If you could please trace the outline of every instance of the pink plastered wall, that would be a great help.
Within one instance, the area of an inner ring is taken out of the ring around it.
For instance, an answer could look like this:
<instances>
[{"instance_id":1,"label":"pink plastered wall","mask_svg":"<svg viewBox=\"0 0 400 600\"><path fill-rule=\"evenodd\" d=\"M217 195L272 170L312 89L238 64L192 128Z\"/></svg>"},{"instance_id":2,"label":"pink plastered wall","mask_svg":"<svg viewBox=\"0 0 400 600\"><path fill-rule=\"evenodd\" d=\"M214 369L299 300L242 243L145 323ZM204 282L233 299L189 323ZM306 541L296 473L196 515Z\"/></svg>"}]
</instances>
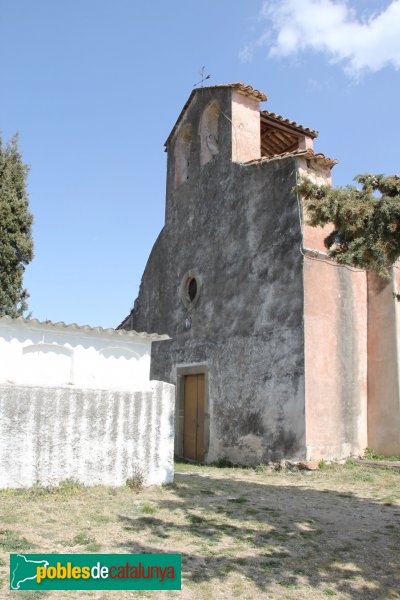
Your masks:
<instances>
[{"instance_id":1,"label":"pink plastered wall","mask_svg":"<svg viewBox=\"0 0 400 600\"><path fill-rule=\"evenodd\" d=\"M260 122L259 101L244 95L234 90L232 93L232 162L245 162L257 159L261 157L261 139Z\"/></svg>"},{"instance_id":2,"label":"pink plastered wall","mask_svg":"<svg viewBox=\"0 0 400 600\"><path fill-rule=\"evenodd\" d=\"M400 454L400 407L399 374L400 304L394 295L400 291L400 271L396 268L390 281L385 280L372 272L368 274L368 446L380 453L387 455Z\"/></svg>"},{"instance_id":3,"label":"pink plastered wall","mask_svg":"<svg viewBox=\"0 0 400 600\"><path fill-rule=\"evenodd\" d=\"M327 249L324 244L324 240L331 232L334 226L329 224L324 227L312 227L307 224L308 219L306 210L302 207L303 215L303 243L304 247L326 253ZM298 158L298 178L307 177L311 179L316 183L322 185L332 185L331 173L329 167L320 164L318 160L312 159Z\"/></svg>"},{"instance_id":4,"label":"pink plastered wall","mask_svg":"<svg viewBox=\"0 0 400 600\"><path fill-rule=\"evenodd\" d=\"M308 459L340 459L362 452L367 445L367 286L365 273L340 266L327 257L324 239L332 229L332 224L323 228L307 226L307 216L303 212L304 282L305 385L306 393L306 442ZM331 184L330 168L302 159L299 162L299 176L306 175L321 184Z\"/></svg>"},{"instance_id":5,"label":"pink plastered wall","mask_svg":"<svg viewBox=\"0 0 400 600\"><path fill-rule=\"evenodd\" d=\"M364 272L352 272L331 262L304 257L304 293L305 297L304 320L305 344L306 412L306 434L307 454L309 459L340 459L362 452L367 445L367 296L366 277Z\"/></svg>"}]
</instances>

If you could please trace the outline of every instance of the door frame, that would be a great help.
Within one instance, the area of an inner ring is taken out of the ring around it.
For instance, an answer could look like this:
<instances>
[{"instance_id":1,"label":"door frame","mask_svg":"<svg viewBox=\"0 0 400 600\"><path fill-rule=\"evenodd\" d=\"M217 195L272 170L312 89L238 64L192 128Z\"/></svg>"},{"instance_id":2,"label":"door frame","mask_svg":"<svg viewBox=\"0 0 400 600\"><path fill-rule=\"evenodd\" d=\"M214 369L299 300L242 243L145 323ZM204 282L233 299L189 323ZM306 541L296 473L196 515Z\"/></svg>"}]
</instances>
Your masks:
<instances>
[{"instance_id":1,"label":"door frame","mask_svg":"<svg viewBox=\"0 0 400 600\"><path fill-rule=\"evenodd\" d=\"M208 362L194 363L176 365L176 394L175 417L175 454L177 457L184 458L183 451L184 415L184 394L185 390L184 377L187 375L204 375L204 462L207 463L207 461L209 447L210 417L209 410L209 383Z\"/></svg>"}]
</instances>

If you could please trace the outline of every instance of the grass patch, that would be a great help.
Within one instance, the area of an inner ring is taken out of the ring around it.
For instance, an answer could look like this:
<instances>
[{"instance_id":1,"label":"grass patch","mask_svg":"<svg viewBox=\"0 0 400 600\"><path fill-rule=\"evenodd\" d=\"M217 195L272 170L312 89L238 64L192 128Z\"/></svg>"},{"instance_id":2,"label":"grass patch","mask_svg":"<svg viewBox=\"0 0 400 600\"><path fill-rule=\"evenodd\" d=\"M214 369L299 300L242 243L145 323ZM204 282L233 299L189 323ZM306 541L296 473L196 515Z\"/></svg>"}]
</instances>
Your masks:
<instances>
[{"instance_id":1,"label":"grass patch","mask_svg":"<svg viewBox=\"0 0 400 600\"><path fill-rule=\"evenodd\" d=\"M142 472L138 469L134 469L133 473L132 474L126 481L126 486L136 493L138 493L143 490L144 484L144 476Z\"/></svg>"},{"instance_id":2,"label":"grass patch","mask_svg":"<svg viewBox=\"0 0 400 600\"><path fill-rule=\"evenodd\" d=\"M26 552L31 549L35 547L35 545L27 541L26 538L20 536L17 532L10 530L6 529L2 529L0 532L0 549L6 552L15 553L22 552Z\"/></svg>"},{"instance_id":3,"label":"grass patch","mask_svg":"<svg viewBox=\"0 0 400 600\"><path fill-rule=\"evenodd\" d=\"M400 478L396 469L374 468L372 481L363 476L372 470L361 465L333 465L311 473L279 471L264 476L253 468L203 466L178 463L174 485L143 487L137 500L130 488L82 487L69 484L56 490L36 489L17 493L0 490L1 513L18 517L18 524L3 525L0 543L4 553L31 551L33 540L40 551L52 553L84 552L131 553L181 553L183 584L192 597L202 600L217 597L279 600L298 597L314 600L331 595L342 595L369 600L394 597L400 587L400 577L397 567L399 532L395 526L400 512ZM8 564L0 562L0 577L5 581L1 596L12 599L7 590ZM48 592L45 600L64 600L68 594ZM93 591L78 595L82 600L97 596ZM130 600L129 591L119 594L120 600ZM372 546L375 552L365 552Z\"/></svg>"},{"instance_id":4,"label":"grass patch","mask_svg":"<svg viewBox=\"0 0 400 600\"><path fill-rule=\"evenodd\" d=\"M53 496L59 499L67 499L77 494L81 494L85 487L84 484L73 478L67 478L67 479L60 481L58 485L43 485L38 479L32 487L28 488L16 488L3 490L3 494L7 497L34 499L38 498L39 499L44 498L49 496Z\"/></svg>"},{"instance_id":5,"label":"grass patch","mask_svg":"<svg viewBox=\"0 0 400 600\"><path fill-rule=\"evenodd\" d=\"M207 489L200 489L199 492L204 495L208 496L215 495L215 492L213 490Z\"/></svg>"},{"instance_id":6,"label":"grass patch","mask_svg":"<svg viewBox=\"0 0 400 600\"><path fill-rule=\"evenodd\" d=\"M284 541L287 539L288 535L285 533L280 532L273 530L269 532L265 534L263 534L267 536L267 538L269 537L279 541Z\"/></svg>"},{"instance_id":7,"label":"grass patch","mask_svg":"<svg viewBox=\"0 0 400 600\"><path fill-rule=\"evenodd\" d=\"M144 503L141 507L140 510L142 513L147 514L154 514L157 512L157 508L152 504L148 503Z\"/></svg>"},{"instance_id":8,"label":"grass patch","mask_svg":"<svg viewBox=\"0 0 400 600\"><path fill-rule=\"evenodd\" d=\"M230 460L225 457L222 457L213 463L212 466L220 469L223 468L234 468L238 466L234 464L230 461Z\"/></svg>"},{"instance_id":9,"label":"grass patch","mask_svg":"<svg viewBox=\"0 0 400 600\"><path fill-rule=\"evenodd\" d=\"M7 524L14 524L19 522L19 519L17 515L9 514L7 515L2 515L1 518L2 523Z\"/></svg>"},{"instance_id":10,"label":"grass patch","mask_svg":"<svg viewBox=\"0 0 400 600\"><path fill-rule=\"evenodd\" d=\"M361 468L362 469L355 469L352 473L351 475L354 480L362 481L367 482L373 482L374 480L374 476L372 473L368 472Z\"/></svg>"},{"instance_id":11,"label":"grass patch","mask_svg":"<svg viewBox=\"0 0 400 600\"><path fill-rule=\"evenodd\" d=\"M388 496L383 498L382 497L381 501L384 505L388 506L392 506L397 504L396 499L394 496Z\"/></svg>"},{"instance_id":12,"label":"grass patch","mask_svg":"<svg viewBox=\"0 0 400 600\"><path fill-rule=\"evenodd\" d=\"M77 545L84 546L93 544L97 543L95 539L87 536L89 535L85 532L80 532L74 537L71 543L72 546L79 546Z\"/></svg>"},{"instance_id":13,"label":"grass patch","mask_svg":"<svg viewBox=\"0 0 400 600\"><path fill-rule=\"evenodd\" d=\"M280 515L280 511L278 511L269 507L267 507L263 506L262 509L263 510L269 513L273 517L277 517Z\"/></svg>"},{"instance_id":14,"label":"grass patch","mask_svg":"<svg viewBox=\"0 0 400 600\"><path fill-rule=\"evenodd\" d=\"M188 518L189 522L194 525L202 524L206 523L206 519L200 516L192 514L193 515L189 515Z\"/></svg>"},{"instance_id":15,"label":"grass patch","mask_svg":"<svg viewBox=\"0 0 400 600\"><path fill-rule=\"evenodd\" d=\"M100 524L104 524L109 523L112 519L113 518L107 515L95 514L90 518L94 521L94 522Z\"/></svg>"},{"instance_id":16,"label":"grass patch","mask_svg":"<svg viewBox=\"0 0 400 600\"><path fill-rule=\"evenodd\" d=\"M99 552L102 546L97 542L93 541L95 542L88 543L86 546L86 550L92 553L96 553Z\"/></svg>"},{"instance_id":17,"label":"grass patch","mask_svg":"<svg viewBox=\"0 0 400 600\"><path fill-rule=\"evenodd\" d=\"M242 504L246 503L248 501L246 498L242 497L231 497L227 499L229 500L228 501L233 503Z\"/></svg>"},{"instance_id":18,"label":"grass patch","mask_svg":"<svg viewBox=\"0 0 400 600\"><path fill-rule=\"evenodd\" d=\"M23 600L38 600L43 599L48 597L49 592L28 590L24 591L22 591L22 590L18 592L18 596Z\"/></svg>"},{"instance_id":19,"label":"grass patch","mask_svg":"<svg viewBox=\"0 0 400 600\"><path fill-rule=\"evenodd\" d=\"M265 474L270 472L271 470L271 468L267 465L263 464L259 464L254 467L254 471L258 474Z\"/></svg>"},{"instance_id":20,"label":"grass patch","mask_svg":"<svg viewBox=\"0 0 400 600\"><path fill-rule=\"evenodd\" d=\"M380 454L376 452L371 448L367 447L364 452L364 456L366 459L378 461L392 461L394 462L399 461L400 463L400 455L393 455L387 456Z\"/></svg>"},{"instance_id":21,"label":"grass patch","mask_svg":"<svg viewBox=\"0 0 400 600\"><path fill-rule=\"evenodd\" d=\"M305 531L301 531L299 532L300 536L304 537L305 538L309 538L317 535L321 535L325 532L321 529L313 529L315 530Z\"/></svg>"},{"instance_id":22,"label":"grass patch","mask_svg":"<svg viewBox=\"0 0 400 600\"><path fill-rule=\"evenodd\" d=\"M245 512L249 515L258 515L260 511L258 509L250 508L246 508Z\"/></svg>"}]
</instances>

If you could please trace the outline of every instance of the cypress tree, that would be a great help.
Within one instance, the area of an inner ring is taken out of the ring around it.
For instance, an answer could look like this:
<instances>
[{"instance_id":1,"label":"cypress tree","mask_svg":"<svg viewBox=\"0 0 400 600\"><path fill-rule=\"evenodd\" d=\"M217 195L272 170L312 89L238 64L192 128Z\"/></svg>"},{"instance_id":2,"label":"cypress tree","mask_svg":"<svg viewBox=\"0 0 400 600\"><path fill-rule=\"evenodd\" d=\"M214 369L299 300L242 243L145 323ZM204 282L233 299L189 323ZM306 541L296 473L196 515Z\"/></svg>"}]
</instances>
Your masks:
<instances>
[{"instance_id":1,"label":"cypress tree","mask_svg":"<svg viewBox=\"0 0 400 600\"><path fill-rule=\"evenodd\" d=\"M339 264L350 265L367 270L373 270L386 279L390 278L390 270L400 255L400 175L391 176L363 174L354 178L362 187L351 186L333 188L326 185L317 185L307 178L302 178L294 190L302 196L308 217L308 224L315 226L323 226L329 223L333 224L334 229L324 240L329 255L337 260Z\"/></svg>"},{"instance_id":2,"label":"cypress tree","mask_svg":"<svg viewBox=\"0 0 400 600\"><path fill-rule=\"evenodd\" d=\"M23 163L21 154L18 150L18 140L16 135L4 146L0 136L0 316L7 315L13 317L21 316L27 308L28 293L23 287L23 277L25 266L33 259L33 244L31 230L33 218L29 210L29 205L26 187L26 180L28 172L28 166Z\"/></svg>"}]
</instances>

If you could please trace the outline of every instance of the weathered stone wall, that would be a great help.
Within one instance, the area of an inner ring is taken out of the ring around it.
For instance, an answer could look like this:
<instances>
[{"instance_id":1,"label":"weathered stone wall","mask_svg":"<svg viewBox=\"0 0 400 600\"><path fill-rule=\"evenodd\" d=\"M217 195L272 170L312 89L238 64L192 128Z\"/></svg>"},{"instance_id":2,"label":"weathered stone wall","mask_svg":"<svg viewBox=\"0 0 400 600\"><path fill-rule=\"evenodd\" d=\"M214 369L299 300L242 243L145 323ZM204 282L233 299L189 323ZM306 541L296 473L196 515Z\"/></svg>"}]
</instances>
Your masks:
<instances>
[{"instance_id":1,"label":"weathered stone wall","mask_svg":"<svg viewBox=\"0 0 400 600\"><path fill-rule=\"evenodd\" d=\"M168 147L168 157L166 223L153 249L144 273L138 298L126 327L166 332L173 338L171 342L153 343L151 377L179 384L179 371L183 366L202 363L207 374L208 396L206 462L225 457L233 461L252 464L264 461L305 457L303 283L302 255L300 249L302 238L297 201L291 190L296 182L296 162L294 158L243 165L232 161L232 136L240 135L239 127L232 132L230 91L205 89L197 93L180 126L190 122L194 133L198 131L202 112L209 102L219 102L218 153L202 167L200 159L200 135L193 135L187 179L179 185L175 184L174 137ZM195 273L201 288L198 300L192 308L187 308L180 296L182 281L188 272Z\"/></svg>"},{"instance_id":2,"label":"weathered stone wall","mask_svg":"<svg viewBox=\"0 0 400 600\"><path fill-rule=\"evenodd\" d=\"M132 392L124 391L76 389L65 387L54 388L5 385L0 385L0 487L32 486L37 481L45 485L56 484L65 478L72 477L85 484L123 485L128 477L139 471L143 474L146 485L172 482L173 476L174 411L175 401L174 386L153 380L144 390Z\"/></svg>"}]
</instances>

